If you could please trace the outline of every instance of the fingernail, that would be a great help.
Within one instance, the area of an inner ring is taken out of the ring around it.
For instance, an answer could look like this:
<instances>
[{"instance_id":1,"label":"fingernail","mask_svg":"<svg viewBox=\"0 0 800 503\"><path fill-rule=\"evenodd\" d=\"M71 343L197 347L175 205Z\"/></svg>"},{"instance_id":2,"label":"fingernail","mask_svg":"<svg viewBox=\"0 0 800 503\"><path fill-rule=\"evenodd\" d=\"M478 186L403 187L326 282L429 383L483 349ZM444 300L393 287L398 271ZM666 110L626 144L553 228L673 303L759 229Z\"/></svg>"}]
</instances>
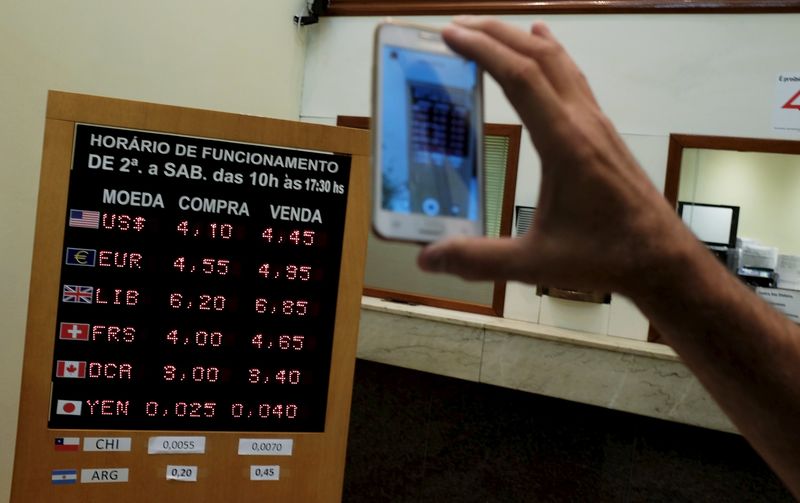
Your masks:
<instances>
[{"instance_id":1,"label":"fingernail","mask_svg":"<svg viewBox=\"0 0 800 503\"><path fill-rule=\"evenodd\" d=\"M474 22L477 18L476 16L472 15L456 15L458 16L454 16L453 20L455 23L462 24L469 24Z\"/></svg>"},{"instance_id":2,"label":"fingernail","mask_svg":"<svg viewBox=\"0 0 800 503\"><path fill-rule=\"evenodd\" d=\"M443 34L445 41L456 39L463 37L467 30L468 29L460 25L451 23L443 28Z\"/></svg>"}]
</instances>

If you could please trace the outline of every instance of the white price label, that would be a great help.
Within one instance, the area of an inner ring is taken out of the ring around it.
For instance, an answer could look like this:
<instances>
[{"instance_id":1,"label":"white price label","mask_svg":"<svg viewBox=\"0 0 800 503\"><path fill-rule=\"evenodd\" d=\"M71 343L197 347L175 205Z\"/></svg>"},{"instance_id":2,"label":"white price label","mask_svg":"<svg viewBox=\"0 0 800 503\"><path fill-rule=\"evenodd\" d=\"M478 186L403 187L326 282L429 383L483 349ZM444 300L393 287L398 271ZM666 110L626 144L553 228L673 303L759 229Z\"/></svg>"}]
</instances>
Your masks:
<instances>
[{"instance_id":1,"label":"white price label","mask_svg":"<svg viewBox=\"0 0 800 503\"><path fill-rule=\"evenodd\" d=\"M201 454L205 453L205 443L206 437L202 436L158 436L156 437L150 437L148 443L148 454Z\"/></svg>"},{"instance_id":2,"label":"white price label","mask_svg":"<svg viewBox=\"0 0 800 503\"><path fill-rule=\"evenodd\" d=\"M166 479L185 482L196 482L197 478L198 470L197 466L175 465L167 465L166 472Z\"/></svg>"},{"instance_id":3,"label":"white price label","mask_svg":"<svg viewBox=\"0 0 800 503\"><path fill-rule=\"evenodd\" d=\"M81 470L81 483L121 483L128 482L129 470L128 468L90 468Z\"/></svg>"},{"instance_id":4,"label":"white price label","mask_svg":"<svg viewBox=\"0 0 800 503\"><path fill-rule=\"evenodd\" d=\"M285 456L291 456L293 449L293 439L266 439L244 438L239 440L238 454L243 455Z\"/></svg>"},{"instance_id":5,"label":"white price label","mask_svg":"<svg viewBox=\"0 0 800 503\"><path fill-rule=\"evenodd\" d=\"M250 480L255 481L275 481L279 480L280 472L280 465L250 465Z\"/></svg>"},{"instance_id":6,"label":"white price label","mask_svg":"<svg viewBox=\"0 0 800 503\"><path fill-rule=\"evenodd\" d=\"M131 437L85 437L83 440L83 450L89 452L124 452L131 451L132 440Z\"/></svg>"}]
</instances>

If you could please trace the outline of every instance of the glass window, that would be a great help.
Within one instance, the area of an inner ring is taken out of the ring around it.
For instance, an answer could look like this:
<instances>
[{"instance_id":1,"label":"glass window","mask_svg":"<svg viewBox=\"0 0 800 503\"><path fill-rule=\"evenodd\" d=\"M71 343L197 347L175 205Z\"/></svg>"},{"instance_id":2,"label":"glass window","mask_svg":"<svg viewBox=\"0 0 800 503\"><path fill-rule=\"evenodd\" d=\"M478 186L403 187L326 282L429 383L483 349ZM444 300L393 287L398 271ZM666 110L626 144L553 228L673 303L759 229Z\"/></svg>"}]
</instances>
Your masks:
<instances>
[{"instance_id":1,"label":"glass window","mask_svg":"<svg viewBox=\"0 0 800 503\"><path fill-rule=\"evenodd\" d=\"M419 252L419 245L385 241L375 237L371 232L368 243L364 294L399 301L493 315L502 316L504 300L505 282L467 282L454 277L425 273L416 266L416 258ZM517 125L486 124L484 142L487 235L492 237L511 236L512 215L521 127ZM340 116L336 122L341 126L368 128L369 121L366 117Z\"/></svg>"}]
</instances>

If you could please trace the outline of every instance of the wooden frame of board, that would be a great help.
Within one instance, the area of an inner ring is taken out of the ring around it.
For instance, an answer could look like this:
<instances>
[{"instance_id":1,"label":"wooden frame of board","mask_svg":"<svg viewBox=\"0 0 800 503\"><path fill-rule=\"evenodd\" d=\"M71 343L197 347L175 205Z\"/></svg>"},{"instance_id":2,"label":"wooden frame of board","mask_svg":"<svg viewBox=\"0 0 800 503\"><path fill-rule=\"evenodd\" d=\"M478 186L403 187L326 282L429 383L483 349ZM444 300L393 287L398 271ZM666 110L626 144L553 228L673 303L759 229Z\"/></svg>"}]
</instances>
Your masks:
<instances>
[{"instance_id":1,"label":"wooden frame of board","mask_svg":"<svg viewBox=\"0 0 800 503\"><path fill-rule=\"evenodd\" d=\"M48 100L37 213L12 495L13 502L46 501L173 501L218 502L272 501L333 502L341 498L366 246L369 201L368 174L369 139L364 131L193 109L58 92L50 92ZM349 154L352 160L347 205L325 425L323 433L269 433L258 435L267 438L293 438L294 455L257 461L237 454L237 439L255 434L230 432L183 432L171 434L207 436L207 453L193 457L174 455L147 455L147 438L170 432L146 431L48 430L49 397L64 234L68 184L76 122L99 125L344 154ZM51 472L57 468L122 467L131 469L128 483L52 485ZM68 436L132 436L132 451L124 453L94 452L54 452L55 437ZM185 483L166 480L164 473L166 464L204 466L196 483ZM280 481L249 481L250 464L280 464Z\"/></svg>"}]
</instances>

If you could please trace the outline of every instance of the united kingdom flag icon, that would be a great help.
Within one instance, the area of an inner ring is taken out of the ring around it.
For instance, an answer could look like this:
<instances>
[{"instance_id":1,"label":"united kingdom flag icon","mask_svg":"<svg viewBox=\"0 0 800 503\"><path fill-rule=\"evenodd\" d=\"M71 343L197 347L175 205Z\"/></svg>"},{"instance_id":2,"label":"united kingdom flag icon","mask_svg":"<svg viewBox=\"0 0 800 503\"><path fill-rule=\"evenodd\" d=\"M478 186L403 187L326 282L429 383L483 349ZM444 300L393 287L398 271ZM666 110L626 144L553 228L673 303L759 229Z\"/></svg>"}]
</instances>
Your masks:
<instances>
[{"instance_id":1,"label":"united kingdom flag icon","mask_svg":"<svg viewBox=\"0 0 800 503\"><path fill-rule=\"evenodd\" d=\"M93 293L94 288L90 286L72 285L64 285L62 293L62 301L70 303L79 303L92 304L94 292Z\"/></svg>"}]
</instances>

